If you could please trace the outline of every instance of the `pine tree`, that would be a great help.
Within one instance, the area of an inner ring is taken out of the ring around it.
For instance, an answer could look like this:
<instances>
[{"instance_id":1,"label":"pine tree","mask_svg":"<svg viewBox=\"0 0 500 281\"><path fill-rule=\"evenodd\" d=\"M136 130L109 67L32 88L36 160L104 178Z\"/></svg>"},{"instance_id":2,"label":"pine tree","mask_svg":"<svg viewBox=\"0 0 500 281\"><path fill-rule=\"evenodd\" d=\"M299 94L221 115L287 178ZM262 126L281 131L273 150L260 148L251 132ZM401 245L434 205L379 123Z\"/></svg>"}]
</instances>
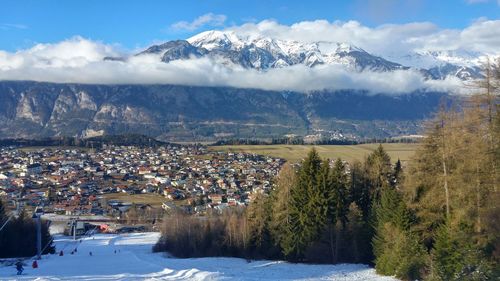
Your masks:
<instances>
[{"instance_id":1,"label":"pine tree","mask_svg":"<svg viewBox=\"0 0 500 281\"><path fill-rule=\"evenodd\" d=\"M360 162L355 162L351 168L351 178L349 194L350 200L351 202L355 202L357 206L361 209L364 219L368 220L370 212L371 206L371 187L368 179L367 174L363 166Z\"/></svg>"},{"instance_id":2,"label":"pine tree","mask_svg":"<svg viewBox=\"0 0 500 281\"><path fill-rule=\"evenodd\" d=\"M370 154L367 158L365 163L367 176L371 184L371 200L377 200L380 195L380 191L382 187L388 185L390 182L390 178L392 173L391 166L391 160L389 156L385 151L382 145L380 144L375 151Z\"/></svg>"},{"instance_id":3,"label":"pine tree","mask_svg":"<svg viewBox=\"0 0 500 281\"><path fill-rule=\"evenodd\" d=\"M327 213L330 226L330 243L332 247L332 237L333 227L335 230L335 244L334 251L332 251L332 263L338 263L340 252L340 247L342 244L342 235L347 222L347 214L349 205L348 186L348 178L346 173L345 166L341 160L342 159L337 159L334 164L334 166L329 176L331 185L330 193L328 199L329 212Z\"/></svg>"},{"instance_id":4,"label":"pine tree","mask_svg":"<svg viewBox=\"0 0 500 281\"><path fill-rule=\"evenodd\" d=\"M294 261L303 260L307 247L314 241L318 239L326 221L326 213L322 213L323 209L318 207L323 199L319 186L319 177L321 169L321 159L314 148L309 153L307 157L303 162L298 174L298 178L297 183L291 191L290 220L290 224L288 232L290 235L284 240L283 247L284 255Z\"/></svg>"},{"instance_id":5,"label":"pine tree","mask_svg":"<svg viewBox=\"0 0 500 281\"><path fill-rule=\"evenodd\" d=\"M372 262L371 233L371 228L364 218L362 212L355 202L350 204L347 215L347 221L348 221L346 229L346 242L349 256L346 260L346 262L359 263L368 263Z\"/></svg>"},{"instance_id":6,"label":"pine tree","mask_svg":"<svg viewBox=\"0 0 500 281\"><path fill-rule=\"evenodd\" d=\"M349 184L348 175L346 172L346 168L344 164L340 158L335 161L334 166L331 172L330 177L330 181L332 184L332 188L331 192L329 205L333 207L334 210L328 213L329 217L334 215L338 221L345 225L347 221L347 215L349 204L348 186Z\"/></svg>"},{"instance_id":7,"label":"pine tree","mask_svg":"<svg viewBox=\"0 0 500 281\"><path fill-rule=\"evenodd\" d=\"M3 224L7 221L8 217L2 200L0 198L0 227L4 225Z\"/></svg>"},{"instance_id":8,"label":"pine tree","mask_svg":"<svg viewBox=\"0 0 500 281\"><path fill-rule=\"evenodd\" d=\"M411 217L401 197L394 187L385 186L381 192L380 201L374 206L375 210L375 235L373 239L373 250L375 257L375 267L378 273L389 275L393 275L406 280L412 280L420 278L425 264L425 251L423 247L419 242L417 237L411 231Z\"/></svg>"},{"instance_id":9,"label":"pine tree","mask_svg":"<svg viewBox=\"0 0 500 281\"><path fill-rule=\"evenodd\" d=\"M391 184L394 186L399 186L403 181L403 171L401 162L399 158L398 159L394 167L392 180Z\"/></svg>"},{"instance_id":10,"label":"pine tree","mask_svg":"<svg viewBox=\"0 0 500 281\"><path fill-rule=\"evenodd\" d=\"M23 257L34 256L37 250L36 245L36 226L34 220L27 214L25 210L21 210L17 218L12 217L9 222L0 233L0 258ZM46 220L41 222L42 246L43 250L42 254L52 253L54 252L54 248L52 244L52 237L50 234ZM3 204L0 199L0 217L2 217L2 213L5 214ZM8 218L5 216L3 220L5 222Z\"/></svg>"},{"instance_id":11,"label":"pine tree","mask_svg":"<svg viewBox=\"0 0 500 281\"><path fill-rule=\"evenodd\" d=\"M440 280L491 280L494 274L491 270L491 266L474 244L470 239L470 234L458 227L453 227L448 220L446 223L439 227L436 236L436 241L432 252L433 264L432 273Z\"/></svg>"}]
</instances>

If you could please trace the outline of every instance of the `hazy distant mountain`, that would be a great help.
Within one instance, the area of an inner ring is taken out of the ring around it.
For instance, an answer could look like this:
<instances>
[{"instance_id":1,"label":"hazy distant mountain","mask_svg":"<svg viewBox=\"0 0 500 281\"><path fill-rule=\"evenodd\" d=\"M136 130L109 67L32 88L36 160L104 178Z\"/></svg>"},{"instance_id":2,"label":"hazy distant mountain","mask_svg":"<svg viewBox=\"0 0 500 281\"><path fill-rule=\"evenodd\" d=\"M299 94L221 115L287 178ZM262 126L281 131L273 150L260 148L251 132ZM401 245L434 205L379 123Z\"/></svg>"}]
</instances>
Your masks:
<instances>
[{"instance_id":1,"label":"hazy distant mountain","mask_svg":"<svg viewBox=\"0 0 500 281\"><path fill-rule=\"evenodd\" d=\"M281 137L288 134L304 135L313 134L351 138L386 137L418 133L422 119L430 117L446 94L436 93L416 93L398 96L382 95L369 95L363 92L349 91L301 93L228 88L161 85L93 85L28 82L24 81L14 82L3 81L0 86L0 138L29 138L59 136L83 136L112 135L130 133L147 135L163 140L213 140L221 138L260 138Z\"/></svg>"}]
</instances>

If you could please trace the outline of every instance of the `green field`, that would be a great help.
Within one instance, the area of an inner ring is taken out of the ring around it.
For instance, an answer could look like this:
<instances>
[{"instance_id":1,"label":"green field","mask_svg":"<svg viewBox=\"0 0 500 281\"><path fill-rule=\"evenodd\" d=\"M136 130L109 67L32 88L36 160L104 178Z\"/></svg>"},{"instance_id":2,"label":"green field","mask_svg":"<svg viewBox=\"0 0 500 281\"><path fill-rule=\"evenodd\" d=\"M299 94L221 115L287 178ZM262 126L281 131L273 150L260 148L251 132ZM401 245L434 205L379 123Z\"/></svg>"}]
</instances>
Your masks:
<instances>
[{"instance_id":1,"label":"green field","mask_svg":"<svg viewBox=\"0 0 500 281\"><path fill-rule=\"evenodd\" d=\"M126 193L111 193L109 194L105 194L104 197L108 200L114 199L117 200L138 204L149 204L153 207L156 208L160 208L163 202L169 201L163 196L158 194L140 194L130 195Z\"/></svg>"},{"instance_id":2,"label":"green field","mask_svg":"<svg viewBox=\"0 0 500 281\"><path fill-rule=\"evenodd\" d=\"M333 159L340 158L352 162L356 160L362 160L375 149L378 147L378 144L362 144L358 145L278 145L243 145L213 146L209 148L214 151L220 151L241 152L268 155L285 159L291 162L297 162L303 159L311 148L315 147L321 157ZM420 144L396 143L391 143L382 145L388 153L394 163L398 158L402 161L408 161Z\"/></svg>"}]
</instances>

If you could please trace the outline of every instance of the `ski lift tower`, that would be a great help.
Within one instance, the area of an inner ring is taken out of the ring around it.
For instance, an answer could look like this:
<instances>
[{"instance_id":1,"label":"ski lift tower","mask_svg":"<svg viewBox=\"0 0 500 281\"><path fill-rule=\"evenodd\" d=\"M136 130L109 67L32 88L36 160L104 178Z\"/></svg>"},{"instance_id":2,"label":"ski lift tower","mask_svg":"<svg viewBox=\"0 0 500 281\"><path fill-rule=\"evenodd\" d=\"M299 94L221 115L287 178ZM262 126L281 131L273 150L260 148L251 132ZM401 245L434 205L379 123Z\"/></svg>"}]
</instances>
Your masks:
<instances>
[{"instance_id":1,"label":"ski lift tower","mask_svg":"<svg viewBox=\"0 0 500 281\"><path fill-rule=\"evenodd\" d=\"M40 260L41 258L41 213L40 213L36 211L33 214L32 218L34 219L36 224L37 240L37 259Z\"/></svg>"}]
</instances>

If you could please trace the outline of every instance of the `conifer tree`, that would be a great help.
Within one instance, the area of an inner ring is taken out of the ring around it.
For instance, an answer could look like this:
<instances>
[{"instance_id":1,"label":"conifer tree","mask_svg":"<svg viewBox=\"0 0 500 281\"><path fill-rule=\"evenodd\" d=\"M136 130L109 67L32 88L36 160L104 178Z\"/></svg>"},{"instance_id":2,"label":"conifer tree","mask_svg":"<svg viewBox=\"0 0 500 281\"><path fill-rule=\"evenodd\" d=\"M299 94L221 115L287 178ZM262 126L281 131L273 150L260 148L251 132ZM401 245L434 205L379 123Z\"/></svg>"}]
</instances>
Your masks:
<instances>
[{"instance_id":1,"label":"conifer tree","mask_svg":"<svg viewBox=\"0 0 500 281\"><path fill-rule=\"evenodd\" d=\"M436 279L441 280L491 280L495 273L492 271L491 264L485 258L482 253L474 244L470 239L470 234L467 233L467 230L457 226L452 226L448 221L438 229L436 236L436 241L432 252L433 264L432 273Z\"/></svg>"},{"instance_id":2,"label":"conifer tree","mask_svg":"<svg viewBox=\"0 0 500 281\"><path fill-rule=\"evenodd\" d=\"M348 186L348 180L344 165L341 159L337 159L330 174L330 181L332 186L328 200L328 204L330 207L330 211L327 215L331 224L335 229L335 249L332 253L332 263L338 263L340 247L342 244L342 235L347 222L347 214L349 205ZM330 244L332 241L330 237Z\"/></svg>"},{"instance_id":3,"label":"conifer tree","mask_svg":"<svg viewBox=\"0 0 500 281\"><path fill-rule=\"evenodd\" d=\"M330 181L332 184L332 188L330 205L334 205L334 212L329 213L329 215L335 216L337 220L341 222L343 226L347 221L347 214L349 206L349 202L348 187L349 184L348 175L346 172L346 168L344 164L340 158L335 161L332 171L330 175Z\"/></svg>"},{"instance_id":4,"label":"conifer tree","mask_svg":"<svg viewBox=\"0 0 500 281\"><path fill-rule=\"evenodd\" d=\"M3 202L0 198L0 227L6 222L8 218L5 208L3 204Z\"/></svg>"},{"instance_id":5,"label":"conifer tree","mask_svg":"<svg viewBox=\"0 0 500 281\"><path fill-rule=\"evenodd\" d=\"M371 187L368 179L367 174L363 166L360 162L354 162L351 168L351 177L349 195L349 201L355 202L362 212L364 219L368 221L371 205Z\"/></svg>"},{"instance_id":6,"label":"conifer tree","mask_svg":"<svg viewBox=\"0 0 500 281\"><path fill-rule=\"evenodd\" d=\"M375 235L373 239L373 250L375 257L375 267L378 273L389 275L393 275L406 280L412 280L420 278L425 264L425 251L423 247L419 242L418 237L411 233L411 216L405 205L403 200L394 187L386 186L381 191L380 201L374 206L375 210Z\"/></svg>"},{"instance_id":7,"label":"conifer tree","mask_svg":"<svg viewBox=\"0 0 500 281\"><path fill-rule=\"evenodd\" d=\"M390 182L390 177L392 173L391 166L391 160L389 156L381 144L380 144L375 151L368 156L366 160L366 172L372 186L372 198L379 198L380 189L385 186Z\"/></svg>"},{"instance_id":8,"label":"conifer tree","mask_svg":"<svg viewBox=\"0 0 500 281\"><path fill-rule=\"evenodd\" d=\"M346 242L349 255L347 259L348 262L361 263L368 263L372 262L371 233L371 228L364 218L362 212L355 202L352 202L349 207L347 215L347 221L348 221L346 229Z\"/></svg>"},{"instance_id":9,"label":"conifer tree","mask_svg":"<svg viewBox=\"0 0 500 281\"><path fill-rule=\"evenodd\" d=\"M402 184L403 177L403 173L402 164L399 158L398 159L394 167L393 173L392 182L391 182L393 186L397 186L401 184Z\"/></svg>"},{"instance_id":10,"label":"conifer tree","mask_svg":"<svg viewBox=\"0 0 500 281\"><path fill-rule=\"evenodd\" d=\"M303 162L298 174L298 178L297 183L291 191L290 220L290 224L288 232L290 235L284 240L283 247L284 255L295 261L304 259L304 255L307 248L313 241L317 240L326 220L326 213L322 213L322 208L318 208L318 204L321 204L322 199L322 195L318 187L321 168L321 159L314 147L309 153L307 157Z\"/></svg>"}]
</instances>

